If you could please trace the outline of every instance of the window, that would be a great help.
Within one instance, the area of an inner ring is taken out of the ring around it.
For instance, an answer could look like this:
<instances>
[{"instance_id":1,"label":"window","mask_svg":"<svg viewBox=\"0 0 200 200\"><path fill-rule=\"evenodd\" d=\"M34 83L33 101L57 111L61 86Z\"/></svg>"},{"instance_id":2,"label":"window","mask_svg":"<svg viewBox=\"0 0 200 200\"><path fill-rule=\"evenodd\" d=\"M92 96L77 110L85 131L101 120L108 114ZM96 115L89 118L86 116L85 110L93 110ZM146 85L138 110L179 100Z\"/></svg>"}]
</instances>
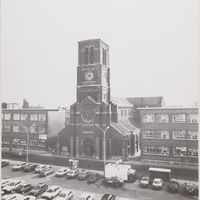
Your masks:
<instances>
[{"instance_id":1,"label":"window","mask_svg":"<svg viewBox=\"0 0 200 200\"><path fill-rule=\"evenodd\" d=\"M189 117L189 122L192 123L198 123L198 115L196 114L190 114Z\"/></svg>"},{"instance_id":2,"label":"window","mask_svg":"<svg viewBox=\"0 0 200 200\"><path fill-rule=\"evenodd\" d=\"M90 63L93 64L94 62L94 47L90 47Z\"/></svg>"},{"instance_id":3,"label":"window","mask_svg":"<svg viewBox=\"0 0 200 200\"><path fill-rule=\"evenodd\" d=\"M107 63L107 54L105 49L103 48L102 47L103 59L103 64L106 65Z\"/></svg>"},{"instance_id":4,"label":"window","mask_svg":"<svg viewBox=\"0 0 200 200\"><path fill-rule=\"evenodd\" d=\"M184 114L179 114L175 115L172 115L172 122L175 123L179 123L186 122L186 115Z\"/></svg>"},{"instance_id":5,"label":"window","mask_svg":"<svg viewBox=\"0 0 200 200\"><path fill-rule=\"evenodd\" d=\"M30 133L37 133L37 127L33 126L31 126L30 129Z\"/></svg>"},{"instance_id":6,"label":"window","mask_svg":"<svg viewBox=\"0 0 200 200\"><path fill-rule=\"evenodd\" d=\"M37 140L30 140L30 145L35 146L37 146L38 143Z\"/></svg>"},{"instance_id":7,"label":"window","mask_svg":"<svg viewBox=\"0 0 200 200\"><path fill-rule=\"evenodd\" d=\"M46 128L44 127L39 127L38 129L38 133L43 134L45 134Z\"/></svg>"},{"instance_id":8,"label":"window","mask_svg":"<svg viewBox=\"0 0 200 200\"><path fill-rule=\"evenodd\" d=\"M173 131L173 139L180 140L186 140L186 132L184 131Z\"/></svg>"},{"instance_id":9,"label":"window","mask_svg":"<svg viewBox=\"0 0 200 200\"><path fill-rule=\"evenodd\" d=\"M84 132L93 132L94 130L93 129L93 125L85 125L84 128Z\"/></svg>"},{"instance_id":10,"label":"window","mask_svg":"<svg viewBox=\"0 0 200 200\"><path fill-rule=\"evenodd\" d=\"M163 146L159 147L147 146L143 148L143 154L152 155L157 155L168 156L169 154L169 148L165 147L161 147Z\"/></svg>"},{"instance_id":11,"label":"window","mask_svg":"<svg viewBox=\"0 0 200 200\"><path fill-rule=\"evenodd\" d=\"M89 49L90 48L86 47L84 53L84 63L87 65L89 61L88 59L89 53Z\"/></svg>"},{"instance_id":12,"label":"window","mask_svg":"<svg viewBox=\"0 0 200 200\"><path fill-rule=\"evenodd\" d=\"M190 140L198 140L198 132L188 131L187 139Z\"/></svg>"},{"instance_id":13,"label":"window","mask_svg":"<svg viewBox=\"0 0 200 200\"><path fill-rule=\"evenodd\" d=\"M188 156L191 157L198 157L198 149L196 149L188 148Z\"/></svg>"},{"instance_id":14,"label":"window","mask_svg":"<svg viewBox=\"0 0 200 200\"><path fill-rule=\"evenodd\" d=\"M162 131L164 130L160 131L154 131L150 130L147 130L143 131L143 138L150 139L169 139L169 132L167 131Z\"/></svg>"},{"instance_id":15,"label":"window","mask_svg":"<svg viewBox=\"0 0 200 200\"><path fill-rule=\"evenodd\" d=\"M19 132L19 126L13 126L13 132Z\"/></svg>"},{"instance_id":16,"label":"window","mask_svg":"<svg viewBox=\"0 0 200 200\"><path fill-rule=\"evenodd\" d=\"M146 114L148 115L144 115L143 118L143 123L154 123L155 121L155 115L151 114Z\"/></svg>"},{"instance_id":17,"label":"window","mask_svg":"<svg viewBox=\"0 0 200 200\"><path fill-rule=\"evenodd\" d=\"M3 127L2 127L4 132L10 132L11 130L11 126L9 125L3 125Z\"/></svg>"},{"instance_id":18,"label":"window","mask_svg":"<svg viewBox=\"0 0 200 200\"><path fill-rule=\"evenodd\" d=\"M9 144L10 142L10 138L2 138L2 143L5 144Z\"/></svg>"},{"instance_id":19,"label":"window","mask_svg":"<svg viewBox=\"0 0 200 200\"><path fill-rule=\"evenodd\" d=\"M21 120L27 120L28 118L28 114L21 114Z\"/></svg>"},{"instance_id":20,"label":"window","mask_svg":"<svg viewBox=\"0 0 200 200\"><path fill-rule=\"evenodd\" d=\"M175 147L174 150L174 156L186 156L186 154L187 148L185 147Z\"/></svg>"},{"instance_id":21,"label":"window","mask_svg":"<svg viewBox=\"0 0 200 200\"><path fill-rule=\"evenodd\" d=\"M22 133L27 133L28 129L28 128L21 126L21 128L20 128Z\"/></svg>"},{"instance_id":22,"label":"window","mask_svg":"<svg viewBox=\"0 0 200 200\"><path fill-rule=\"evenodd\" d=\"M4 120L10 120L11 118L11 114L9 113L5 113L4 116Z\"/></svg>"},{"instance_id":23,"label":"window","mask_svg":"<svg viewBox=\"0 0 200 200\"><path fill-rule=\"evenodd\" d=\"M31 114L30 116L30 120L33 121L37 121L38 119L38 118L37 114Z\"/></svg>"},{"instance_id":24,"label":"window","mask_svg":"<svg viewBox=\"0 0 200 200\"><path fill-rule=\"evenodd\" d=\"M47 140L40 140L42 139L38 140L38 146L43 146L44 148L46 141Z\"/></svg>"},{"instance_id":25,"label":"window","mask_svg":"<svg viewBox=\"0 0 200 200\"><path fill-rule=\"evenodd\" d=\"M13 138L13 144L20 144L20 140L15 138L14 140Z\"/></svg>"},{"instance_id":26,"label":"window","mask_svg":"<svg viewBox=\"0 0 200 200\"><path fill-rule=\"evenodd\" d=\"M46 115L44 114L39 114L38 117L39 121L45 121L46 119Z\"/></svg>"},{"instance_id":27,"label":"window","mask_svg":"<svg viewBox=\"0 0 200 200\"><path fill-rule=\"evenodd\" d=\"M16 113L14 113L13 116L13 120L20 120L20 114Z\"/></svg>"},{"instance_id":28,"label":"window","mask_svg":"<svg viewBox=\"0 0 200 200\"><path fill-rule=\"evenodd\" d=\"M21 139L20 141L19 139L19 144L22 145L26 145L27 144L27 140Z\"/></svg>"},{"instance_id":29,"label":"window","mask_svg":"<svg viewBox=\"0 0 200 200\"><path fill-rule=\"evenodd\" d=\"M169 116L167 115L156 115L156 122L159 123L168 123L169 121Z\"/></svg>"}]
</instances>

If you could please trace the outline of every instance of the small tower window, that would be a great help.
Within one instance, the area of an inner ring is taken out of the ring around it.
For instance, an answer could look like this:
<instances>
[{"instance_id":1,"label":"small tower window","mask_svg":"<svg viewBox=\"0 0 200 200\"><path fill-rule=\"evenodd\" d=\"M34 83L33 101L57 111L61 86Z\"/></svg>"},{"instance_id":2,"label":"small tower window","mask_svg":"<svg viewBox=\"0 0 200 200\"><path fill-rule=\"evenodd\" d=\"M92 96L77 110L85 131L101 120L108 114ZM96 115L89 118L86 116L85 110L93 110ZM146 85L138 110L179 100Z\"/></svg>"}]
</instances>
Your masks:
<instances>
[{"instance_id":1,"label":"small tower window","mask_svg":"<svg viewBox=\"0 0 200 200\"><path fill-rule=\"evenodd\" d=\"M94 47L90 47L90 63L93 64L94 62Z\"/></svg>"},{"instance_id":2,"label":"small tower window","mask_svg":"<svg viewBox=\"0 0 200 200\"><path fill-rule=\"evenodd\" d=\"M84 63L87 65L89 61L88 57L89 55L89 49L90 48L86 47L84 53Z\"/></svg>"},{"instance_id":3,"label":"small tower window","mask_svg":"<svg viewBox=\"0 0 200 200\"><path fill-rule=\"evenodd\" d=\"M107 50L103 49L103 63L105 66L107 62L106 57L106 51Z\"/></svg>"}]
</instances>

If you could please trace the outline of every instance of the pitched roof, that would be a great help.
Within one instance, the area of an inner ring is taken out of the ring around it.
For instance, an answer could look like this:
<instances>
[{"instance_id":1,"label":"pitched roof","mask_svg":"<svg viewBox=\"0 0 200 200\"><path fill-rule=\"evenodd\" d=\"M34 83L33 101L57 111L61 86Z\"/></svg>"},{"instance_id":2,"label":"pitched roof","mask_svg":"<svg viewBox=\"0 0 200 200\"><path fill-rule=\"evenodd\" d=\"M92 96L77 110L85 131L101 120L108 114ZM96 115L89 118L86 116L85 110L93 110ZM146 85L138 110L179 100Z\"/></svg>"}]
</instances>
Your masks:
<instances>
[{"instance_id":1,"label":"pitched roof","mask_svg":"<svg viewBox=\"0 0 200 200\"><path fill-rule=\"evenodd\" d=\"M115 104L119 106L122 106L133 107L133 104L129 102L126 98L118 97L111 97L111 101Z\"/></svg>"},{"instance_id":2,"label":"pitched roof","mask_svg":"<svg viewBox=\"0 0 200 200\"><path fill-rule=\"evenodd\" d=\"M127 98L127 100L135 106L138 107L148 107L146 106L153 107L161 107L163 104L164 98L161 96L157 97L139 97Z\"/></svg>"},{"instance_id":3,"label":"pitched roof","mask_svg":"<svg viewBox=\"0 0 200 200\"><path fill-rule=\"evenodd\" d=\"M118 121L118 123L111 122L111 127L113 127L116 131L117 129L118 133L122 135L123 136L124 136L128 135L132 133L135 134L133 133L138 133L139 129L138 129L127 120L122 120Z\"/></svg>"}]
</instances>

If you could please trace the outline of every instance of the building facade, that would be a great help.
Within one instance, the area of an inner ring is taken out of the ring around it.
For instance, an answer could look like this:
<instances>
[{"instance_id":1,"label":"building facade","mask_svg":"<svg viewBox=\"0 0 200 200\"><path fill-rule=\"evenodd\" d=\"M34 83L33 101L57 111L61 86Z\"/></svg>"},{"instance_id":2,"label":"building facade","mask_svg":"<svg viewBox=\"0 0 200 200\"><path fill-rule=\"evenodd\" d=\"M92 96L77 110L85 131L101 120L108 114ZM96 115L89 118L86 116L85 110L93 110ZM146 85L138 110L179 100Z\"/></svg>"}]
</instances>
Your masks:
<instances>
[{"instance_id":1,"label":"building facade","mask_svg":"<svg viewBox=\"0 0 200 200\"><path fill-rule=\"evenodd\" d=\"M140 116L140 123L141 133L140 137L141 145L141 159L146 160L158 160L176 162L197 163L198 161L198 108L193 108L173 107L169 108L165 107L157 107L153 108L137 108Z\"/></svg>"},{"instance_id":2,"label":"building facade","mask_svg":"<svg viewBox=\"0 0 200 200\"><path fill-rule=\"evenodd\" d=\"M68 131L70 143L70 154L74 157L88 157L98 159L104 159L104 154L108 158L119 157L125 159L127 159L129 153L129 149L135 149L136 141L131 140L131 135L138 134L139 130L135 127L126 119L124 119L122 124L118 119L118 109L117 105L111 102L110 93L110 79L109 56L109 46L100 39L94 39L90 40L82 41L78 43L78 56L77 79L77 88L76 103L73 104L70 109L70 123L67 129Z\"/></svg>"},{"instance_id":3,"label":"building facade","mask_svg":"<svg viewBox=\"0 0 200 200\"><path fill-rule=\"evenodd\" d=\"M13 147L14 148L22 149L26 149L27 145L27 139L29 142L29 148L33 150L47 150L48 139L57 135L65 126L65 113L57 109L30 108L22 109L23 108L14 109L16 108L11 109L7 108L2 110L2 147L8 147L11 151Z\"/></svg>"}]
</instances>

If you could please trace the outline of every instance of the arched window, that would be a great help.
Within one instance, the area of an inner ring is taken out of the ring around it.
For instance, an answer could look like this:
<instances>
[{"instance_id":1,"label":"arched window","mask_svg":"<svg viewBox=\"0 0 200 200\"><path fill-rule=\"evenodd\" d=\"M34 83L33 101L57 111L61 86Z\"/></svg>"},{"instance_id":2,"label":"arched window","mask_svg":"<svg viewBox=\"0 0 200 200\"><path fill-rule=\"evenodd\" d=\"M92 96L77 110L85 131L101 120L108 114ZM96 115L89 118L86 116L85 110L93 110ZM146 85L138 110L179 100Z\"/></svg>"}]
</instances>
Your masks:
<instances>
[{"instance_id":1,"label":"arched window","mask_svg":"<svg viewBox=\"0 0 200 200\"><path fill-rule=\"evenodd\" d=\"M93 64L94 62L94 47L90 47L90 63Z\"/></svg>"},{"instance_id":2,"label":"arched window","mask_svg":"<svg viewBox=\"0 0 200 200\"><path fill-rule=\"evenodd\" d=\"M90 48L86 47L84 53L84 63L87 65L89 61L88 57L89 55L89 49Z\"/></svg>"}]
</instances>

